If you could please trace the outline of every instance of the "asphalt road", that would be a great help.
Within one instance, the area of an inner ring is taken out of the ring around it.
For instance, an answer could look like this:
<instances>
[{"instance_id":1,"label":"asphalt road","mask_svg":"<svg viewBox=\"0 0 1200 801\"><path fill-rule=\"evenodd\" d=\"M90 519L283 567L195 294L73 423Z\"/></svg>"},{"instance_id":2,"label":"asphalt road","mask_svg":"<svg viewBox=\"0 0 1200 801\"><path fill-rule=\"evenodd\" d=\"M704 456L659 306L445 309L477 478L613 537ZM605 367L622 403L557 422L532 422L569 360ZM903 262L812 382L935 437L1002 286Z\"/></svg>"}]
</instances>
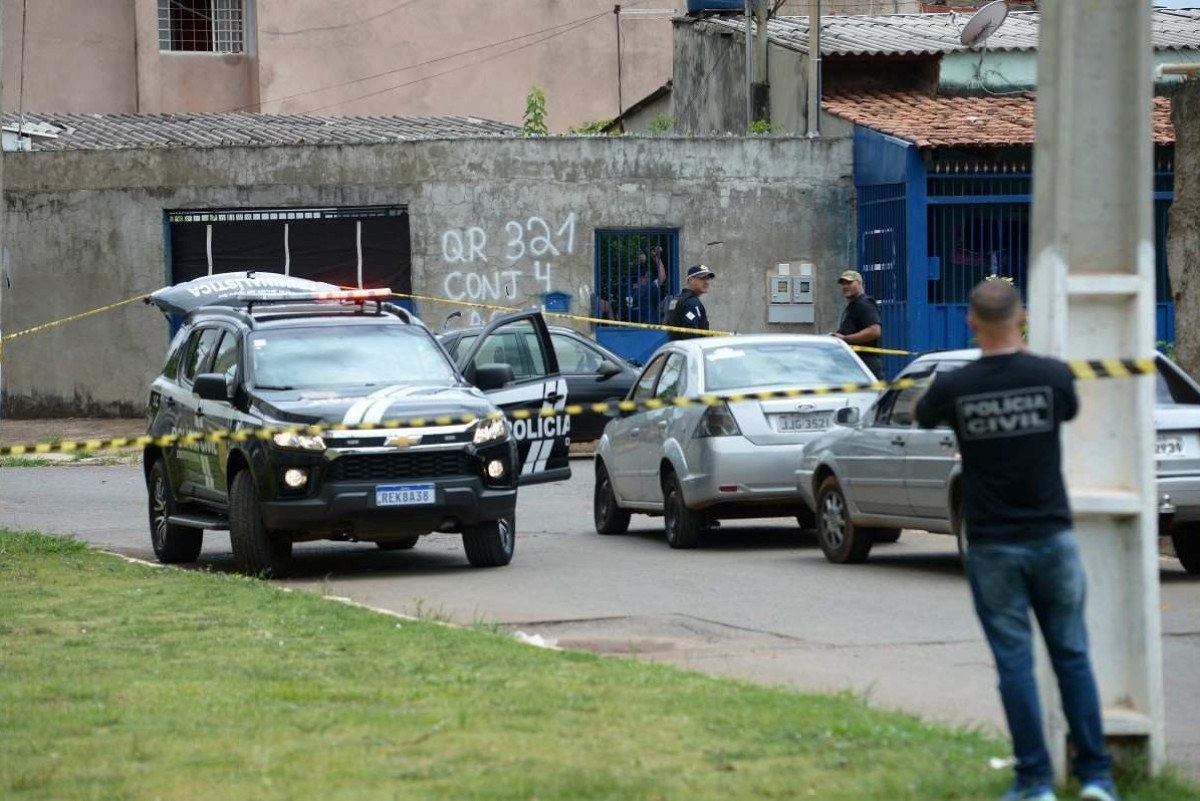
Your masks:
<instances>
[{"instance_id":1,"label":"asphalt road","mask_svg":"<svg viewBox=\"0 0 1200 801\"><path fill-rule=\"evenodd\" d=\"M577 460L571 482L522 489L519 506L517 554L508 568L478 570L468 567L457 535L430 535L410 552L383 553L370 544L310 543L296 546L296 576L285 585L334 594L395 611L444 617L463 623L496 623L578 648L671 663L706 672L817 691L846 690L867 695L876 706L905 710L950 723L1003 727L991 661L971 608L951 538L907 531L898 544L877 547L865 566L837 566L827 563L812 537L801 534L790 520L727 523L694 551L673 551L664 543L660 520L636 516L629 535L600 538L591 527L591 464ZM0 527L75 535L100 547L153 560L147 529L146 496L140 466L69 466L0 470ZM1190 577L1172 560L1161 561L1168 756L1190 774L1200 777L1200 609L1200 577ZM232 568L227 534L208 534L200 564L219 570Z\"/></svg>"}]
</instances>

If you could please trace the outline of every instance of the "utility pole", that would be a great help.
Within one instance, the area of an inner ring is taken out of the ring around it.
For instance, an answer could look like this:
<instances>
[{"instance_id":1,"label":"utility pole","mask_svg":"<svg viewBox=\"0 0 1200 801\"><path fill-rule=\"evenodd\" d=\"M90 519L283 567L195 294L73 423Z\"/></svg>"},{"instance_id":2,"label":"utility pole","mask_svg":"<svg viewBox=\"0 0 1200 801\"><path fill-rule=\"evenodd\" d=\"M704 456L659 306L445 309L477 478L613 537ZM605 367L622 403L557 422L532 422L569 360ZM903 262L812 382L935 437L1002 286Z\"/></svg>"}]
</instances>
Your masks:
<instances>
[{"instance_id":1,"label":"utility pole","mask_svg":"<svg viewBox=\"0 0 1200 801\"><path fill-rule=\"evenodd\" d=\"M613 12L615 16L616 24L616 48L617 64L618 116L618 129L623 135L624 131L622 116L623 112L622 79L622 58L621 35L621 23L620 19L621 9L621 5L617 4L614 8Z\"/></svg>"},{"instance_id":2,"label":"utility pole","mask_svg":"<svg viewBox=\"0 0 1200 801\"><path fill-rule=\"evenodd\" d=\"M1044 3L1040 23L1030 298L1032 346L1037 351L1065 359L1142 358L1154 355L1155 262L1152 207L1152 64L1150 4L1117 0L1093 0L1087 3ZM1087 619L1107 738L1119 738L1122 756L1134 747L1152 775L1160 770L1164 759L1163 694L1155 468L1154 377L1079 382L1081 412L1065 436L1065 467L1088 584ZM1067 777L1067 732L1055 681L1043 648L1039 655L1038 677L1049 747L1058 779Z\"/></svg>"},{"instance_id":3,"label":"utility pole","mask_svg":"<svg viewBox=\"0 0 1200 801\"><path fill-rule=\"evenodd\" d=\"M745 40L744 66L745 88L745 132L749 135L753 119L753 97L752 86L754 78L752 55L752 15L751 0L745 0L744 4Z\"/></svg>"},{"instance_id":4,"label":"utility pole","mask_svg":"<svg viewBox=\"0 0 1200 801\"><path fill-rule=\"evenodd\" d=\"M807 69L807 90L808 94L807 115L807 136L813 138L820 137L821 86L821 0L809 0L809 35Z\"/></svg>"},{"instance_id":5,"label":"utility pole","mask_svg":"<svg viewBox=\"0 0 1200 801\"><path fill-rule=\"evenodd\" d=\"M4 222L3 183L3 150L0 146L0 336L3 332L3 323L5 318L4 307L7 297L7 285L8 277L7 261L4 257L6 243ZM4 88L3 73L3 32L2 3L0 3L0 119L2 119L3 93ZM3 366L3 358L2 345L0 345L0 417L3 416L4 397ZM18 129L18 141L22 133Z\"/></svg>"}]
</instances>

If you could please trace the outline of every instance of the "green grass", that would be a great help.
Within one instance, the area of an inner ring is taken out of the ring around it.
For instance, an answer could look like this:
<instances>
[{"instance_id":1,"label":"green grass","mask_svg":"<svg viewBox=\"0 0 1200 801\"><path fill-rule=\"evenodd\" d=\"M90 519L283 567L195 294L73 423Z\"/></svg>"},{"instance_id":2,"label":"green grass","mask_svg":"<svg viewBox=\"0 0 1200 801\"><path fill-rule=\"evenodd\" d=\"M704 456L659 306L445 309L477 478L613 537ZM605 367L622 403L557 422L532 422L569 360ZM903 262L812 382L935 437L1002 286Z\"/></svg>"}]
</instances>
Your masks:
<instances>
[{"instance_id":1,"label":"green grass","mask_svg":"<svg viewBox=\"0 0 1200 801\"><path fill-rule=\"evenodd\" d=\"M238 576L148 568L88 550L78 542L0 531L0 799L112 799L443 799L989 799L1005 789L1008 776L985 766L989 757L1006 755L1008 745L985 734L936 727L909 716L880 712L850 696L811 696L622 659L530 648L487 630L455 629L426 620L404 621ZM1168 778L1127 789L1133 801L1196 798L1198 789Z\"/></svg>"}]
</instances>

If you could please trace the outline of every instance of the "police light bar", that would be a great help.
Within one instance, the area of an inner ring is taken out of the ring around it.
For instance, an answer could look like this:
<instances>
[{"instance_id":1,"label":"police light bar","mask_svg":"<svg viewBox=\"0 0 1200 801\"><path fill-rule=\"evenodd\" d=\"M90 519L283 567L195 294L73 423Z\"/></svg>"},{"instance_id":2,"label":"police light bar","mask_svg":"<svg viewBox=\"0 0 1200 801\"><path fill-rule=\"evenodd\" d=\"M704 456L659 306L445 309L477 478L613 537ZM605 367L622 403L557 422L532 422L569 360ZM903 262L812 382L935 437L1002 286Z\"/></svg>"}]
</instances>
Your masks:
<instances>
[{"instance_id":1,"label":"police light bar","mask_svg":"<svg viewBox=\"0 0 1200 801\"><path fill-rule=\"evenodd\" d=\"M238 301L246 303L286 303L329 300L357 302L386 299L393 294L389 288L377 288L318 292L290 292L284 293L262 292L253 292L238 294Z\"/></svg>"}]
</instances>

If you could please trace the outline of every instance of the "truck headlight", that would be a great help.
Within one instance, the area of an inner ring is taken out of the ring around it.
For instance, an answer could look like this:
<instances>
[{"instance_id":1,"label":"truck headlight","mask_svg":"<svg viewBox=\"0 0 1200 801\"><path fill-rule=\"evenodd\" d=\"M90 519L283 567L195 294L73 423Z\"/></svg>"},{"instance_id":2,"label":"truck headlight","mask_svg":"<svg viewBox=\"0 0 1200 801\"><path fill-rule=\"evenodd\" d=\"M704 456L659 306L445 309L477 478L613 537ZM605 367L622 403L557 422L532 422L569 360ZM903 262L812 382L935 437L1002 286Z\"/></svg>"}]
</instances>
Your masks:
<instances>
[{"instance_id":1,"label":"truck headlight","mask_svg":"<svg viewBox=\"0 0 1200 801\"><path fill-rule=\"evenodd\" d=\"M286 431L274 434L273 440L276 445L281 447L317 451L325 451L326 443L320 435L312 435Z\"/></svg>"},{"instance_id":2,"label":"truck headlight","mask_svg":"<svg viewBox=\"0 0 1200 801\"><path fill-rule=\"evenodd\" d=\"M506 420L502 417L499 417L482 420L475 429L473 437L473 441L476 446L481 445L505 438L508 434L508 425Z\"/></svg>"}]
</instances>

